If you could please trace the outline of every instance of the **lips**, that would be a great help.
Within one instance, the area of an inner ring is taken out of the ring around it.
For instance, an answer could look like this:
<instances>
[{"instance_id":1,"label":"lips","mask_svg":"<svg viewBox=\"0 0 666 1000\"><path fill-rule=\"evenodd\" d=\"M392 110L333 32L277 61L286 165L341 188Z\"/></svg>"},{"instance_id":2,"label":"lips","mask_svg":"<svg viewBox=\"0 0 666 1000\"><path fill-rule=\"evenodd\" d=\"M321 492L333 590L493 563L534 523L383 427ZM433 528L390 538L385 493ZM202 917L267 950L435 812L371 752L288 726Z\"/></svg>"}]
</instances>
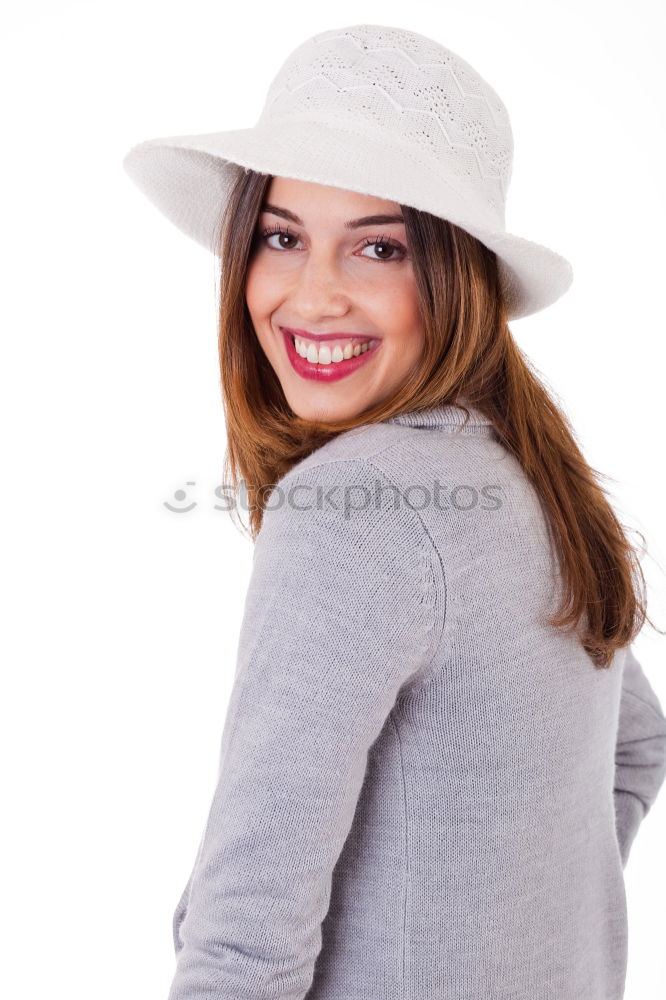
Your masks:
<instances>
[{"instance_id":1,"label":"lips","mask_svg":"<svg viewBox=\"0 0 666 1000\"><path fill-rule=\"evenodd\" d=\"M288 358L295 373L304 379L317 382L321 384L335 382L350 375L369 362L373 363L377 353L381 351L381 344L379 339L373 348L347 359L327 364L312 363L301 357L296 350L293 341L292 332L286 328L281 328ZM305 339L305 333L301 334Z\"/></svg>"}]
</instances>

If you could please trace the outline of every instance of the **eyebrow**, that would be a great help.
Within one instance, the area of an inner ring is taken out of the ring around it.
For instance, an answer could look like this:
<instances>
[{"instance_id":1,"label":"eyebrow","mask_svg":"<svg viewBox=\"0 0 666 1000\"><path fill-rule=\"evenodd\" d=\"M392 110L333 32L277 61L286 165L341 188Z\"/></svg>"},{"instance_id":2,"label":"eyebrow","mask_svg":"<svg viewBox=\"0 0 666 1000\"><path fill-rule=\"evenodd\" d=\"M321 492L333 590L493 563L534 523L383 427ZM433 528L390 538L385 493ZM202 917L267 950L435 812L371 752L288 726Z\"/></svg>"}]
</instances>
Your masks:
<instances>
[{"instance_id":1,"label":"eyebrow","mask_svg":"<svg viewBox=\"0 0 666 1000\"><path fill-rule=\"evenodd\" d=\"M402 215L398 214L376 214L353 219L344 223L344 229L351 230L368 226L385 225L399 223L404 223L404 219ZM303 226L304 224L298 216L287 209L267 203L262 206L260 211L270 213L286 219L295 223L296 225Z\"/></svg>"}]
</instances>

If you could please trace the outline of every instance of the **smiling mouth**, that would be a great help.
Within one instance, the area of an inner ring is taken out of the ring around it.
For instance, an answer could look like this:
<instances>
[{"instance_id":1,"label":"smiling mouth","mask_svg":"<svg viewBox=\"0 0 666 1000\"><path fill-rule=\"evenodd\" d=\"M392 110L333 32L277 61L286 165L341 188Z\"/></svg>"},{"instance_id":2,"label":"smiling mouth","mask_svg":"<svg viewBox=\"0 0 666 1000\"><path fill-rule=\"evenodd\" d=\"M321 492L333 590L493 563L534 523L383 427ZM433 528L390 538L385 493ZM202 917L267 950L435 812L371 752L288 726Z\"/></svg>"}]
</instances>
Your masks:
<instances>
[{"instance_id":1,"label":"smiling mouth","mask_svg":"<svg viewBox=\"0 0 666 1000\"><path fill-rule=\"evenodd\" d=\"M296 352L304 361L320 365L337 364L373 350L379 342L377 338L369 338L363 341L359 338L341 339L333 341L316 343L304 337L297 336L287 331L287 333Z\"/></svg>"},{"instance_id":2,"label":"smiling mouth","mask_svg":"<svg viewBox=\"0 0 666 1000\"><path fill-rule=\"evenodd\" d=\"M288 359L294 372L302 378L323 384L327 383L331 384L351 375L365 365L373 363L377 353L381 351L381 338L360 339L358 344L351 343L349 337L346 341L322 342L316 344L294 335L287 328L281 328Z\"/></svg>"}]
</instances>

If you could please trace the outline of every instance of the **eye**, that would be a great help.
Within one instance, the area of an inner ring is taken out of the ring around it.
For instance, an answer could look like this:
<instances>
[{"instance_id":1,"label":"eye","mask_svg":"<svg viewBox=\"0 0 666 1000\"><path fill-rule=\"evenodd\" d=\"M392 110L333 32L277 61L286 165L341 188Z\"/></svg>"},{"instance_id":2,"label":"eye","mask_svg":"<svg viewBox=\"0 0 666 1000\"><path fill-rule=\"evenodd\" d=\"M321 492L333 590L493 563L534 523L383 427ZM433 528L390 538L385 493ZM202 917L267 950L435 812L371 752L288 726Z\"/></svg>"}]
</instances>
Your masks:
<instances>
[{"instance_id":1,"label":"eye","mask_svg":"<svg viewBox=\"0 0 666 1000\"><path fill-rule=\"evenodd\" d=\"M273 249L279 249L274 245L267 243L272 236L283 236L291 240L297 240L298 238L287 230L279 226L266 227L260 234L258 234L261 241L265 242ZM285 247L283 243L280 249L293 249L289 246Z\"/></svg>"},{"instance_id":2,"label":"eye","mask_svg":"<svg viewBox=\"0 0 666 1000\"><path fill-rule=\"evenodd\" d=\"M390 256L382 256L369 259L387 262L397 260L403 260L407 255L407 250L399 241L378 235L374 238L369 238L364 241L363 248L370 246L374 248L380 247L383 253L390 252ZM397 251L397 257L395 252L392 251Z\"/></svg>"}]
</instances>

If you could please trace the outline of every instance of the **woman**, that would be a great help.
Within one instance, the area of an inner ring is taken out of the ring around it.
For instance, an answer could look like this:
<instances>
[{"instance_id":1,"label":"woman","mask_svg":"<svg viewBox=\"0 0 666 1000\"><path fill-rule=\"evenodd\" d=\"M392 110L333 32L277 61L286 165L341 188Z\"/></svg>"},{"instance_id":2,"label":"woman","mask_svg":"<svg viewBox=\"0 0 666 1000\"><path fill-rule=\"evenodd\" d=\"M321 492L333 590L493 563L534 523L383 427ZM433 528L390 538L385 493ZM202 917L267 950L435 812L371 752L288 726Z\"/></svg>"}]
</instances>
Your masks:
<instances>
[{"instance_id":1,"label":"woman","mask_svg":"<svg viewBox=\"0 0 666 1000\"><path fill-rule=\"evenodd\" d=\"M231 477L248 485L254 554L220 756L218 781L193 869L173 918L177 966L169 999L432 1000L437 997L621 1000L626 973L627 931L623 871L635 833L666 777L666 718L630 645L647 617L638 588L640 565L568 422L515 344L507 321L544 309L567 290L571 265L552 250L504 232L504 198L511 170L512 142L507 110L491 87L455 53L417 33L370 24L321 33L295 49L271 85L262 117L253 129L153 140L135 146L124 159L129 174L168 218L221 257L220 356Z\"/></svg>"}]
</instances>

